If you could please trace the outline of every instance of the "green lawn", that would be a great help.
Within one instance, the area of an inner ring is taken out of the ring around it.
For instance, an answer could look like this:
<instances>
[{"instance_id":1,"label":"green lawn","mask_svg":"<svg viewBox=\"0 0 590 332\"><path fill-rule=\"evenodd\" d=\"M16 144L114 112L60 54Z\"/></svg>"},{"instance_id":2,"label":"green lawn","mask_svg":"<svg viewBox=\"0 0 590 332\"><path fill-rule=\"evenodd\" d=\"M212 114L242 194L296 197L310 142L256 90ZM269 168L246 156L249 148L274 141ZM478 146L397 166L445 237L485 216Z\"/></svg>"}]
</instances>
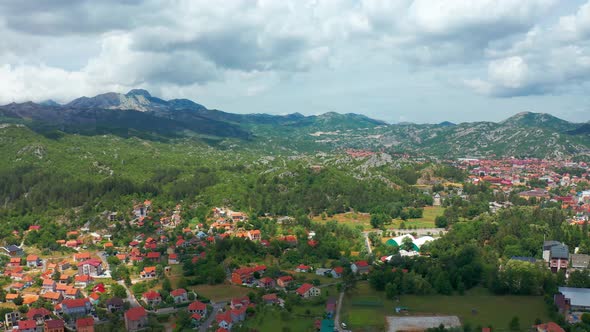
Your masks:
<instances>
[{"instance_id":1,"label":"green lawn","mask_svg":"<svg viewBox=\"0 0 590 332\"><path fill-rule=\"evenodd\" d=\"M225 301L229 300L234 297L240 297L246 295L254 289L238 286L226 284L222 284L220 285L200 285L189 287L190 290L194 290L199 296L203 296L213 301Z\"/></svg>"},{"instance_id":2,"label":"green lawn","mask_svg":"<svg viewBox=\"0 0 590 332\"><path fill-rule=\"evenodd\" d=\"M354 213L349 212L347 213L337 214L331 217L326 217L325 221L319 216L314 217L312 221L323 223L331 220L335 220L340 224L344 224L355 227L356 226L362 226L364 230L372 230L373 228L370 223L370 214ZM424 208L423 218L405 220L406 227L414 226L418 228L431 228L435 227L434 221L436 217L442 215L445 209L445 208L439 206L433 207L428 206ZM392 225L386 225L387 228L391 228L399 229L400 225L403 221L400 219L394 219Z\"/></svg>"},{"instance_id":3,"label":"green lawn","mask_svg":"<svg viewBox=\"0 0 590 332\"><path fill-rule=\"evenodd\" d=\"M305 315L305 306L296 306L291 314L279 308L267 306L261 312L257 312L254 316L247 319L244 324L246 327L254 329L261 332L283 332L281 331L303 332L316 331L314 325L315 319L322 319L323 311L316 314L317 310L311 311L310 315Z\"/></svg>"},{"instance_id":4,"label":"green lawn","mask_svg":"<svg viewBox=\"0 0 590 332\"><path fill-rule=\"evenodd\" d=\"M345 224L354 227L358 226L362 226L363 230L369 230L373 229L370 223L370 215L367 213L360 213L349 212L345 213L337 214L331 217L327 217L323 220L321 216L315 216L312 220L316 222L323 223L333 220L337 221L340 224Z\"/></svg>"},{"instance_id":5,"label":"green lawn","mask_svg":"<svg viewBox=\"0 0 590 332\"><path fill-rule=\"evenodd\" d=\"M499 296L493 295L483 288L472 289L463 296L443 296L439 295L425 296L416 296L412 295L402 296L399 302L385 299L384 293L372 290L367 283L359 283L356 289L346 294L342 309L342 321L346 323L355 331L383 331L385 327L385 316L395 315L395 306L404 306L409 308L409 315L423 315L434 314L457 315L464 324L469 323L473 327L490 325L499 329L506 329L512 317L519 316L521 327L525 328L533 324L536 318L545 321L549 320L547 307L541 296ZM371 306L355 305L355 303L370 302L374 303L380 300L383 305L379 307ZM473 314L471 309L476 309L477 313Z\"/></svg>"},{"instance_id":6,"label":"green lawn","mask_svg":"<svg viewBox=\"0 0 590 332\"><path fill-rule=\"evenodd\" d=\"M439 206L435 207L429 207L424 207L423 217L416 219L411 219L404 221L400 219L395 219L391 226L396 229L398 229L403 221L405 224L406 228L410 226L420 228L434 228L435 226L434 220L438 216L443 215L445 208Z\"/></svg>"}]
</instances>

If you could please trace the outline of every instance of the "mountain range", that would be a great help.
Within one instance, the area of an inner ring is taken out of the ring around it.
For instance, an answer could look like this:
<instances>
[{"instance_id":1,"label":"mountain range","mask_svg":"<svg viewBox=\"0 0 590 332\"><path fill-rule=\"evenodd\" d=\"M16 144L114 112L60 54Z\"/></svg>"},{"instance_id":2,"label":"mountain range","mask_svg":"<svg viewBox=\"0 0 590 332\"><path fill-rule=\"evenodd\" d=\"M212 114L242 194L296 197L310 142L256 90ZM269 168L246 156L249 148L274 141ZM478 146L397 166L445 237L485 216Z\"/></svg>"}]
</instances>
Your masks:
<instances>
[{"instance_id":1,"label":"mountain range","mask_svg":"<svg viewBox=\"0 0 590 332\"><path fill-rule=\"evenodd\" d=\"M319 115L305 116L299 113L284 115L254 114L235 114L211 109L187 99L164 100L153 96L146 90L134 89L125 94L111 92L91 97L81 97L62 105L50 100L41 103L25 102L0 106L0 123L24 124L36 132L50 138L58 138L64 135L75 134L88 136L109 134L124 137L135 137L154 140L194 139L218 146L228 145L249 148L258 148L269 151L301 152L328 151L351 148L406 153L422 154L441 157L484 156L517 156L567 159L573 157L585 159L590 155L590 123L572 123L544 113L522 112L498 123L492 122L452 123L447 121L437 124L388 123L357 114L341 114L332 112Z\"/></svg>"}]
</instances>

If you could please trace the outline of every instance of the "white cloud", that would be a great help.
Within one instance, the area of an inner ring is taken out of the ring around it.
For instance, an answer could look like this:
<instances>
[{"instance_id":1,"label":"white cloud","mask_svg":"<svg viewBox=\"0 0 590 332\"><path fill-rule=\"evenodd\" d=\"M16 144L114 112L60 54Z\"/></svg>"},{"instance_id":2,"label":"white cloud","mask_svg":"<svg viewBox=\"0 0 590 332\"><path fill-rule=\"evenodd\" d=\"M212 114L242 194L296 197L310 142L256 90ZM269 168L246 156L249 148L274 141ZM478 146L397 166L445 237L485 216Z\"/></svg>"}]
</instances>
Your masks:
<instances>
[{"instance_id":1,"label":"white cloud","mask_svg":"<svg viewBox=\"0 0 590 332\"><path fill-rule=\"evenodd\" d=\"M158 0L92 1L41 0L35 5L25 1L8 0L0 2L0 58L1 64L0 103L51 98L63 101L83 95L91 95L108 91L123 91L140 86L149 88L165 97L201 97L213 103L243 97L264 95L292 76L307 75L322 88L347 81L333 82L325 68L337 73L353 70L364 63L378 74L391 71L391 76L405 76L410 81L417 76L398 68L436 73L441 82L462 83L469 89L486 96L505 97L563 92L568 89L584 86L590 77L589 53L590 19L590 1L560 17L551 17L553 10L561 5L557 0L296 0L223 1L213 5L207 0L180 0L163 4ZM315 79L313 74L322 71L321 77Z\"/></svg>"}]
</instances>

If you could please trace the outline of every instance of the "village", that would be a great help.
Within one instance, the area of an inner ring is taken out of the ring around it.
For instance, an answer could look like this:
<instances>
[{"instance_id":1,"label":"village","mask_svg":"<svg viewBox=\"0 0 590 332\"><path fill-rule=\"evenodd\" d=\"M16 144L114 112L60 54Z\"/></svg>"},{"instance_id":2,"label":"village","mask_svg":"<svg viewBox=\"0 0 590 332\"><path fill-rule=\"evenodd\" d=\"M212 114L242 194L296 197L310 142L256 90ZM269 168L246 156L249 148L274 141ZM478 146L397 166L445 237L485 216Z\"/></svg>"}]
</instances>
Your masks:
<instances>
[{"instance_id":1,"label":"village","mask_svg":"<svg viewBox=\"0 0 590 332\"><path fill-rule=\"evenodd\" d=\"M169 331L179 327L203 331L230 331L254 321L264 306L279 312L303 311L300 320L311 322L317 331L346 331L348 326L339 315L346 287L358 280L366 280L373 269L394 260L397 254L403 257L428 256L428 245L447 233L445 227L436 228L433 217L425 227L393 227L385 225L380 231L366 224L351 230L350 247L354 250L344 259L341 252L333 253L334 259L309 259L321 242L315 222L302 227L289 216L268 216L254 222L248 213L221 207L210 208L206 221L184 219L184 206L180 203L172 207L156 205L150 200L130 202L128 210L107 212L101 216L110 227L96 230L91 224L69 231L66 238L56 240L66 251L47 254L24 244L26 238L40 231L44 225L31 225L27 231L13 234L23 242L8 244L0 249L5 265L0 269L6 281L0 300L4 311L2 326L6 331L103 331L119 324L129 331L140 331L157 325ZM489 202L489 213L513 206L507 197L514 195L532 205L552 203L573 211L569 223L586 226L590 209L590 188L578 188L583 184L587 185L587 165L561 164L539 160L491 160L463 159L455 163L470 174L466 183L477 185L486 182L497 193L505 193L506 201ZM560 242L547 239L543 246L543 259L516 255L510 259L539 264L555 273L583 270L589 268L590 256ZM560 312L572 323L580 320L582 312L590 310L589 289L560 287L554 301ZM445 201L453 197L468 198L461 186L442 186L441 190L428 191L433 200L432 208L444 211ZM246 258L222 256L222 263L212 257L233 249L224 247L230 239L247 251ZM550 170L571 167L586 168L586 172L575 175ZM132 240L121 243L122 234L117 231L119 223L125 223ZM376 258L373 252L378 247L392 252ZM267 257L273 251L277 258ZM302 246L308 253L300 254Z\"/></svg>"}]
</instances>

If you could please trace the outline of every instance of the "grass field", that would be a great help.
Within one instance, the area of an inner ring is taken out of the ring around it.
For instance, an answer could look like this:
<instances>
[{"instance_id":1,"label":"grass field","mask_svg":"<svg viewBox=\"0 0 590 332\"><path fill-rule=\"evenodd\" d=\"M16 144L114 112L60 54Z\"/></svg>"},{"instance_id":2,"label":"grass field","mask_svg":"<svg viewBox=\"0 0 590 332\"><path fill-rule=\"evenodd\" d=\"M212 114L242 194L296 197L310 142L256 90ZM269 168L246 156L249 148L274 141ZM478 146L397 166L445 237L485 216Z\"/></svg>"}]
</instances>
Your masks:
<instances>
[{"instance_id":1,"label":"grass field","mask_svg":"<svg viewBox=\"0 0 590 332\"><path fill-rule=\"evenodd\" d=\"M275 307L265 307L262 312L258 312L255 316L245 321L245 326L261 332L280 332L285 330L303 332L316 331L314 325L315 319L321 319L323 315L323 306L295 306L291 314L281 313L282 309ZM304 312L309 309L310 313L309 315Z\"/></svg>"},{"instance_id":2,"label":"grass field","mask_svg":"<svg viewBox=\"0 0 590 332\"><path fill-rule=\"evenodd\" d=\"M433 207L428 206L424 208L423 218L411 219L404 221L400 219L395 219L392 225L394 229L399 229L402 222L404 222L406 227L411 227L409 226L420 228L434 228L435 226L434 220L437 216L441 216L444 212L445 208L439 206Z\"/></svg>"},{"instance_id":3,"label":"grass field","mask_svg":"<svg viewBox=\"0 0 590 332\"><path fill-rule=\"evenodd\" d=\"M238 286L226 284L222 284L220 285L200 285L189 287L189 289L194 290L199 296L203 296L213 301L225 301L229 300L234 297L239 297L247 295L252 289L245 287Z\"/></svg>"},{"instance_id":4,"label":"grass field","mask_svg":"<svg viewBox=\"0 0 590 332\"><path fill-rule=\"evenodd\" d=\"M444 211L444 207L431 207L429 206L424 208L423 218L411 219L404 221L400 219L394 219L392 224L385 226L389 228L399 229L402 222L404 222L406 227L429 228L435 227L434 221L436 217L442 215ZM319 215L311 219L316 222L326 222L332 220L334 220L341 224L345 224L353 227L360 226L365 230L371 230L373 229L370 223L370 214L366 213L353 213L349 212L347 213L337 214L331 217L327 217L324 221Z\"/></svg>"},{"instance_id":5,"label":"grass field","mask_svg":"<svg viewBox=\"0 0 590 332\"><path fill-rule=\"evenodd\" d=\"M536 318L546 321L549 319L546 306L542 297L524 296L498 296L490 294L486 289L478 288L470 290L463 296L443 296L439 295L425 296L416 296L410 295L402 296L399 302L385 299L384 293L372 290L367 283L359 283L356 289L346 294L342 309L342 321L346 323L355 331L383 331L385 327L385 316L395 315L395 306L405 306L409 308L409 315L420 315L437 314L454 315L458 316L463 324L468 323L473 327L490 325L499 329L506 329L512 317L519 316L521 327L525 328L533 324ZM353 303L366 302L380 302L384 303L381 307L356 305ZM477 313L473 314L471 309L476 309Z\"/></svg>"},{"instance_id":6,"label":"grass field","mask_svg":"<svg viewBox=\"0 0 590 332\"><path fill-rule=\"evenodd\" d=\"M346 213L337 214L331 217L328 217L324 220L319 216L314 217L312 220L316 222L320 222L321 223L333 220L337 221L340 224L345 224L354 227L359 226L359 225L363 227L363 230L370 230L373 228L370 224L370 214L366 213L357 213L350 212Z\"/></svg>"}]
</instances>

